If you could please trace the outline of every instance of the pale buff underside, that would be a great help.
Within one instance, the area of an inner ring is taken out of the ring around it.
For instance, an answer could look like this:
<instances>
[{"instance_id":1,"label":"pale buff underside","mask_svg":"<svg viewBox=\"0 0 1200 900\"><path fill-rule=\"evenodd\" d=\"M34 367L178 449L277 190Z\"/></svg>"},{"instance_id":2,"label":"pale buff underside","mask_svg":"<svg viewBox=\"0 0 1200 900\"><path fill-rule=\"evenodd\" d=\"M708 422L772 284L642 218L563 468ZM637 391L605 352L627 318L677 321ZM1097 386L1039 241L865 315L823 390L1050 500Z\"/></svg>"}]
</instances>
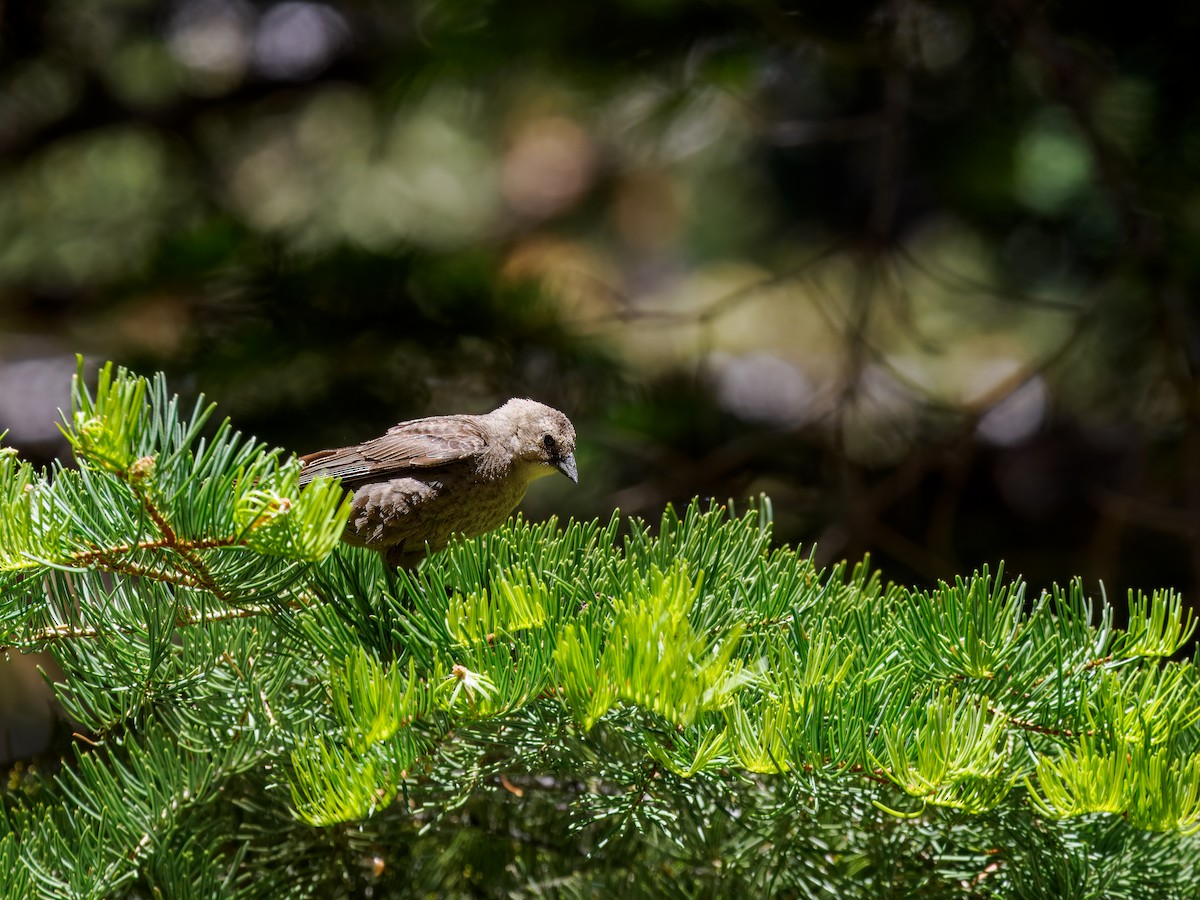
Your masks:
<instances>
[{"instance_id":1,"label":"pale buff underside","mask_svg":"<svg viewBox=\"0 0 1200 900\"><path fill-rule=\"evenodd\" d=\"M475 465L465 463L438 467L425 473L364 485L355 490L350 517L343 538L349 544L388 551L388 561L397 564L418 560L426 554L426 542L433 551L443 549L454 534L474 536L496 528L505 521L522 500L531 481L554 470L538 464L527 464L508 477L498 477L494 472L480 473Z\"/></svg>"}]
</instances>

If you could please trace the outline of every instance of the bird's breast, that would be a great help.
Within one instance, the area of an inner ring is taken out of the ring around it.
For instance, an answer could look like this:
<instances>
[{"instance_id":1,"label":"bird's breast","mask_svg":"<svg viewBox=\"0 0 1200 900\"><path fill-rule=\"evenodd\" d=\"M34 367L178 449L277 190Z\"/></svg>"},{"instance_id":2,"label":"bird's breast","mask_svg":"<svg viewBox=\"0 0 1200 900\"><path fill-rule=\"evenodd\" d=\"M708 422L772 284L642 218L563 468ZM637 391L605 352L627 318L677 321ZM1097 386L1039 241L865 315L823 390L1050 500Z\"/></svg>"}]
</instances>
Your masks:
<instances>
[{"instance_id":1,"label":"bird's breast","mask_svg":"<svg viewBox=\"0 0 1200 900\"><path fill-rule=\"evenodd\" d=\"M504 523L523 498L528 483L523 477L485 477L474 470L446 471L439 470L438 477L405 477L361 486L355 491L351 504L351 514L344 536L348 543L375 548L401 546L416 550L428 544L435 549L443 548L456 533L474 537Z\"/></svg>"}]
</instances>

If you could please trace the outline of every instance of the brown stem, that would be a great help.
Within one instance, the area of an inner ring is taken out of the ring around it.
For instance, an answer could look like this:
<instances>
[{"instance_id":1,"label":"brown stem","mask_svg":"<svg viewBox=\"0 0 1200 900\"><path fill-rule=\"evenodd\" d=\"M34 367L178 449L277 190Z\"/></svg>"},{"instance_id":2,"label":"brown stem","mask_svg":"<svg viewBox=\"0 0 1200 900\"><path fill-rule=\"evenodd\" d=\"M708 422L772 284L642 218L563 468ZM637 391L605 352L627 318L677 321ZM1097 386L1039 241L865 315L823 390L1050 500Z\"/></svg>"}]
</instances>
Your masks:
<instances>
[{"instance_id":1,"label":"brown stem","mask_svg":"<svg viewBox=\"0 0 1200 900\"><path fill-rule=\"evenodd\" d=\"M63 624L45 627L32 634L29 640L49 642L80 638L96 638L108 634L133 635L141 635L145 633L145 629L137 626L120 626L102 629L94 626L76 626ZM265 606L251 606L229 609L214 613L200 614L193 612L176 616L175 624L180 627L187 627L222 621L249 618L269 613L271 608ZM288 606L299 609L300 604L293 600Z\"/></svg>"}]
</instances>

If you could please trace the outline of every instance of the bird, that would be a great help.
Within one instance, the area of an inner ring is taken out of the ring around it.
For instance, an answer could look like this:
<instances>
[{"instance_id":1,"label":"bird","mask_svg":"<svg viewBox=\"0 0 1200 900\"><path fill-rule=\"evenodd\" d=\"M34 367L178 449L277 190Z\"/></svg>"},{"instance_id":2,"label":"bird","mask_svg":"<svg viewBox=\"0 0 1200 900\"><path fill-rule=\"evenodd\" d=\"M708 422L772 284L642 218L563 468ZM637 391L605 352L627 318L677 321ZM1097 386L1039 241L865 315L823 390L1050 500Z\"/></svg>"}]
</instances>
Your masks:
<instances>
[{"instance_id":1,"label":"bird","mask_svg":"<svg viewBox=\"0 0 1200 900\"><path fill-rule=\"evenodd\" d=\"M353 492L350 517L342 536L344 543L380 551L389 567L413 569L430 553L443 549L455 534L473 537L499 527L515 509L534 480L558 472L578 483L575 429L566 414L532 399L514 398L487 414L435 416L400 422L378 437L350 447L318 451L301 456L301 487L322 475L340 480L343 487Z\"/></svg>"}]
</instances>

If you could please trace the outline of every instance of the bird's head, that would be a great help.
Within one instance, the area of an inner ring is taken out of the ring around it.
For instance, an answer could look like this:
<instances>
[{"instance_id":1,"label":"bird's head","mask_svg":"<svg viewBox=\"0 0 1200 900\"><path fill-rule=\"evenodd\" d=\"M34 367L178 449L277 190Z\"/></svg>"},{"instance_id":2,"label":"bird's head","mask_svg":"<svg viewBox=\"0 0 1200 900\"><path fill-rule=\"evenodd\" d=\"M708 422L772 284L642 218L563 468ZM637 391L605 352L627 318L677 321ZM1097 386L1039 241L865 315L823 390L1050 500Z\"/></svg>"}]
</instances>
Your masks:
<instances>
[{"instance_id":1,"label":"bird's head","mask_svg":"<svg viewBox=\"0 0 1200 900\"><path fill-rule=\"evenodd\" d=\"M502 419L512 430L514 445L514 457L534 466L534 478L556 470L578 483L578 473L575 457L576 431L565 414L553 408L532 400L514 398L495 411L492 415Z\"/></svg>"}]
</instances>

